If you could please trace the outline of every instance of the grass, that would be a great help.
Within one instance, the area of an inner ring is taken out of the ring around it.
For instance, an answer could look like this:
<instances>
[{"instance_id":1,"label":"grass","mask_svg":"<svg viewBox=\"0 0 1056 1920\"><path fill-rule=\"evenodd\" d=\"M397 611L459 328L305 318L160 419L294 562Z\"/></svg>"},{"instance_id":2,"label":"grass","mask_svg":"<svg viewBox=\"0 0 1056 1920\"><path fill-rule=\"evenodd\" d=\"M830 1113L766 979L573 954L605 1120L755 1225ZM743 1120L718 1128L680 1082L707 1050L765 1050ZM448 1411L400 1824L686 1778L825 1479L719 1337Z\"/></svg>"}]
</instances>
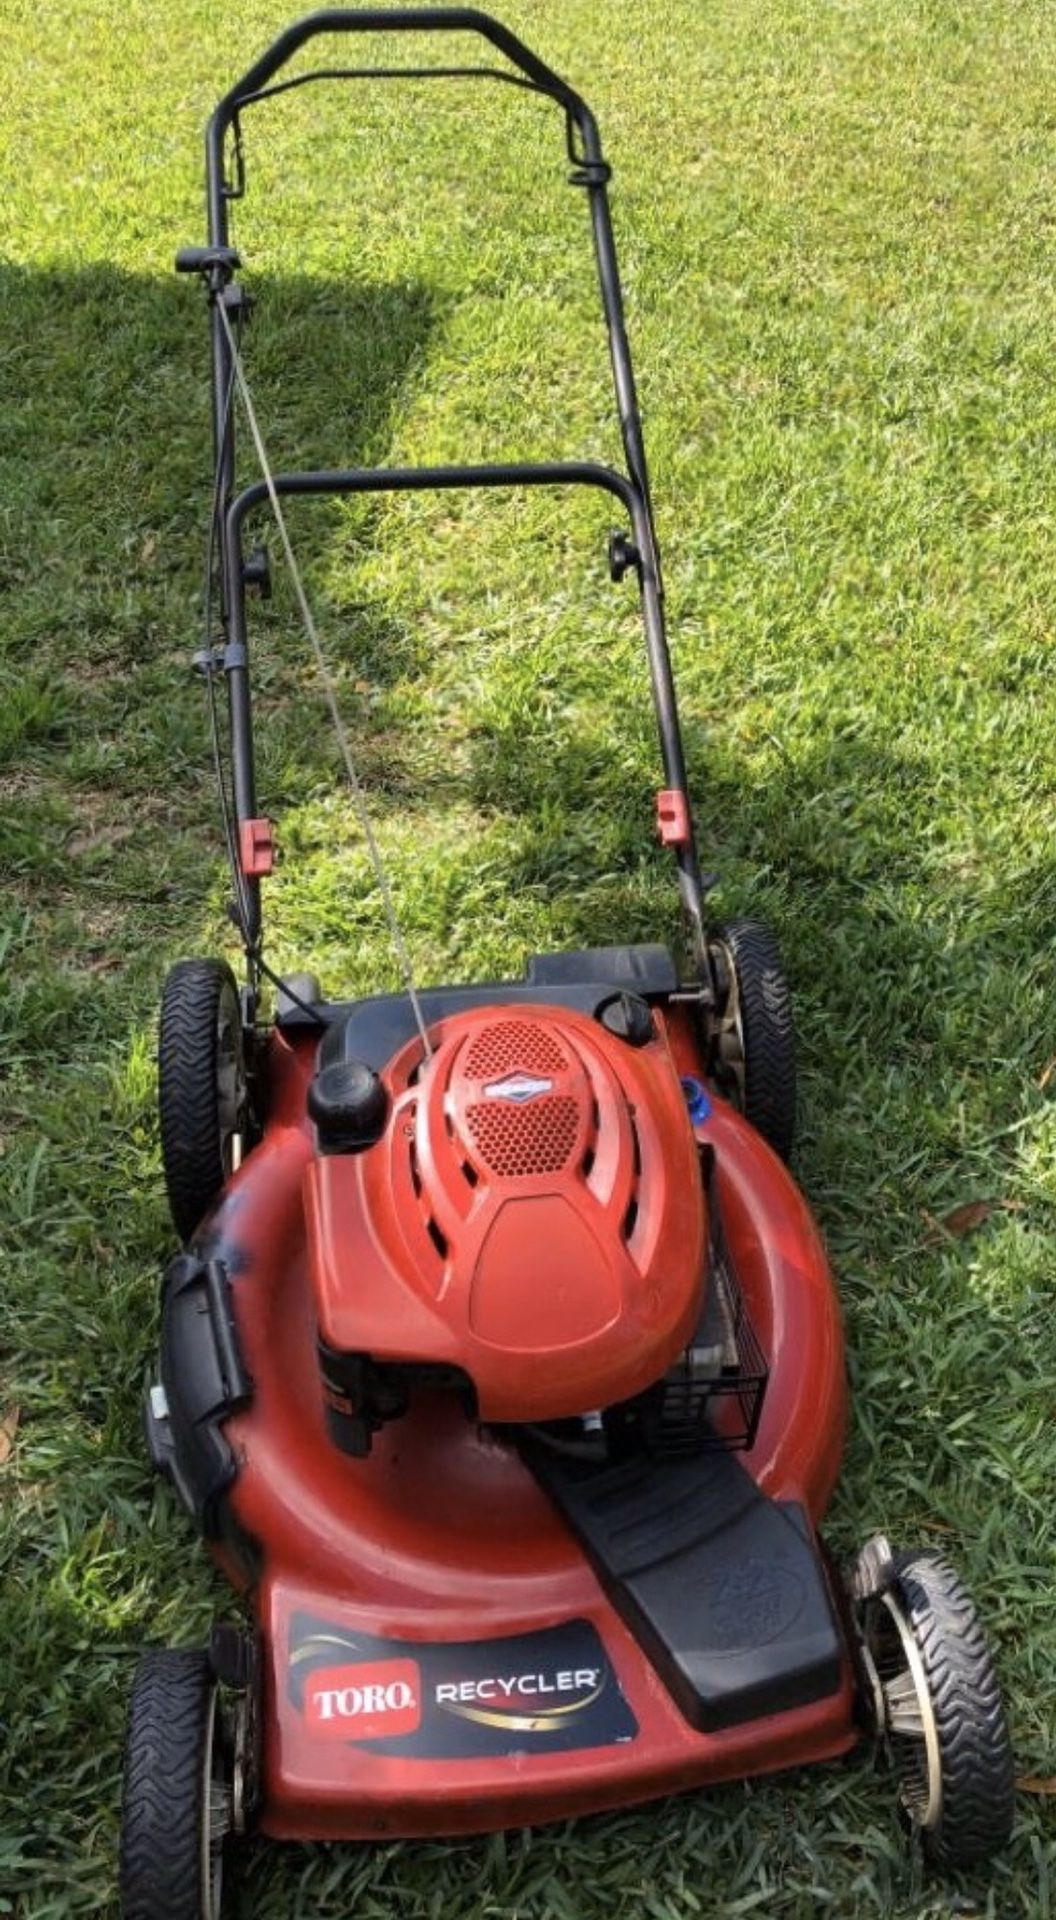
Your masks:
<instances>
[{"instance_id":1,"label":"grass","mask_svg":"<svg viewBox=\"0 0 1056 1920\"><path fill-rule=\"evenodd\" d=\"M619 7L614 0L503 0L502 12L592 99L615 167L614 202L665 552L672 629L702 846L721 876L720 910L766 913L780 932L797 995L806 1116L798 1164L840 1272L855 1392L852 1435L828 1533L841 1552L872 1528L943 1545L963 1566L991 1624L1011 1705L1020 1775L1052 1781L1054 1749L1056 1054L1056 755L1051 668L1056 446L1052 97L1056 14L1040 0L713 0ZM190 677L208 477L206 354L198 293L169 273L174 246L201 236L199 130L215 97L285 20L288 0L43 7L7 0L0 49L12 108L2 133L0 757L3 1415L0 1910L34 1920L112 1913L123 1701L142 1646L195 1640L227 1596L173 1500L148 1477L138 1418L155 1335L156 1272L168 1248L153 1113L153 1017L166 965L229 944L200 687ZM452 496L298 509L294 531L342 686L408 937L424 980L517 968L537 946L672 934L675 896L648 832L656 758L631 595L607 585L604 506ZM615 451L581 196L564 186L557 120L531 99L468 86L296 93L246 121L250 192L236 225L258 303L249 356L272 453L285 464ZM238 1910L246 1915L466 1920L797 1920L818 1914L1048 1918L1056 1906L1052 1800L1024 1791L1014 1845L989 1876L946 1889L925 1877L896 1830L890 1779L859 1762L528 1836L368 1851L262 1848L250 1857ZM284 581L256 630L262 796L280 822L286 862L266 895L274 964L314 963L331 991L368 989L395 977ZM986 1200L970 1235L930 1224Z\"/></svg>"}]
</instances>

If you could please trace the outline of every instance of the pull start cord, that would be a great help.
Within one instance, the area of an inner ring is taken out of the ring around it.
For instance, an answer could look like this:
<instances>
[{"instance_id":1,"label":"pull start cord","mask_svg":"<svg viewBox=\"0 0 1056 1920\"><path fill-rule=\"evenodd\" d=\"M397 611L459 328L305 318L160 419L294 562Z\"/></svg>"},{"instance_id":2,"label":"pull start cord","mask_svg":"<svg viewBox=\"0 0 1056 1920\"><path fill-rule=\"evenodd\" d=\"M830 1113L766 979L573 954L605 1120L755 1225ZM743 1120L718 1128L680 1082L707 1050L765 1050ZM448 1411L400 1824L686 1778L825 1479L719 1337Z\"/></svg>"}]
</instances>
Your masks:
<instances>
[{"instance_id":1,"label":"pull start cord","mask_svg":"<svg viewBox=\"0 0 1056 1920\"><path fill-rule=\"evenodd\" d=\"M238 348L227 310L221 300L216 304L227 339L233 372L282 545L306 635L310 643L339 745L360 828L363 834L387 920L391 940L415 1019L427 1062L433 1052L416 987L409 953L401 930L383 857L371 822L362 785L355 766L336 691L292 546Z\"/></svg>"}]
</instances>

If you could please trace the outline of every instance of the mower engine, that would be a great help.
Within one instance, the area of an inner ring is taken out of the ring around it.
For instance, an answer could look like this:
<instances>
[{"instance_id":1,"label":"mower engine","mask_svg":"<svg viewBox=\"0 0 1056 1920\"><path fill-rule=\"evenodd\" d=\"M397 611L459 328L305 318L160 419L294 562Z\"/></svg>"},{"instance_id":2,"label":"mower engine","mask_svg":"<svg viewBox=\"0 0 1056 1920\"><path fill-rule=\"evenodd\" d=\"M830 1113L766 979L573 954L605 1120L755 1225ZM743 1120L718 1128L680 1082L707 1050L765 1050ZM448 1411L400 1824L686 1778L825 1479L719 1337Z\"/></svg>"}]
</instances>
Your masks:
<instances>
[{"instance_id":1,"label":"mower engine","mask_svg":"<svg viewBox=\"0 0 1056 1920\"><path fill-rule=\"evenodd\" d=\"M326 1036L308 1099L319 1148L305 1176L308 1237L329 1430L344 1451L363 1457L381 1423L406 1413L412 1392L429 1386L458 1392L470 1419L532 1428L554 1445L601 1457L641 1443L684 1450L714 1438L704 1417L714 1383L739 1371L735 1315L725 1263L712 1261L706 1178L687 1103L659 1018L637 996L619 992L600 1005L595 1019L569 1008L481 1006L439 1023L428 1062L416 1038L379 1073L347 1054L348 1034L340 1025Z\"/></svg>"}]
</instances>

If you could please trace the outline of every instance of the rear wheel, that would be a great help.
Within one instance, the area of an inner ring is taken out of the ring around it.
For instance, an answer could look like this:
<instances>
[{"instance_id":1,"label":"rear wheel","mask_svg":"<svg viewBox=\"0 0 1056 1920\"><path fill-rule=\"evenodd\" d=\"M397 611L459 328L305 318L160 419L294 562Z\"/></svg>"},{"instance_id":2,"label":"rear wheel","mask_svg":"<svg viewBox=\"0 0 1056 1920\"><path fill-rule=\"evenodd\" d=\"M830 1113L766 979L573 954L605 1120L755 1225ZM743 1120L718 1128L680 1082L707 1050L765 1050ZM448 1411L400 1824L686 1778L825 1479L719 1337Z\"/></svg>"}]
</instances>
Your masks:
<instances>
[{"instance_id":1,"label":"rear wheel","mask_svg":"<svg viewBox=\"0 0 1056 1920\"><path fill-rule=\"evenodd\" d=\"M713 1069L717 1082L731 1093L745 1116L783 1160L789 1160L794 1142L796 1110L796 1055L791 997L775 937L763 922L743 918L720 928L709 945L725 1000L713 1041Z\"/></svg>"},{"instance_id":2,"label":"rear wheel","mask_svg":"<svg viewBox=\"0 0 1056 1920\"><path fill-rule=\"evenodd\" d=\"M953 1568L937 1555L922 1550L893 1557L894 1580L865 1604L862 1622L866 1667L873 1685L877 1716L898 1769L901 1804L911 1824L920 1830L925 1853L935 1865L947 1870L973 1867L1001 1848L1011 1835L1014 1799L1013 1754L996 1672L973 1602Z\"/></svg>"},{"instance_id":3,"label":"rear wheel","mask_svg":"<svg viewBox=\"0 0 1056 1920\"><path fill-rule=\"evenodd\" d=\"M163 992L158 1047L160 1124L163 1166L172 1219L182 1242L187 1241L216 1201L225 1182L239 1162L248 1129L249 1109L244 1043L238 990L230 966L217 959L195 959L178 963L168 973Z\"/></svg>"},{"instance_id":4,"label":"rear wheel","mask_svg":"<svg viewBox=\"0 0 1056 1920\"><path fill-rule=\"evenodd\" d=\"M147 1653L137 1667L128 1718L121 1836L120 1891L122 1920L220 1920L224 1842L232 1823L231 1773L216 1684L206 1653L196 1651L164 1650Z\"/></svg>"}]
</instances>

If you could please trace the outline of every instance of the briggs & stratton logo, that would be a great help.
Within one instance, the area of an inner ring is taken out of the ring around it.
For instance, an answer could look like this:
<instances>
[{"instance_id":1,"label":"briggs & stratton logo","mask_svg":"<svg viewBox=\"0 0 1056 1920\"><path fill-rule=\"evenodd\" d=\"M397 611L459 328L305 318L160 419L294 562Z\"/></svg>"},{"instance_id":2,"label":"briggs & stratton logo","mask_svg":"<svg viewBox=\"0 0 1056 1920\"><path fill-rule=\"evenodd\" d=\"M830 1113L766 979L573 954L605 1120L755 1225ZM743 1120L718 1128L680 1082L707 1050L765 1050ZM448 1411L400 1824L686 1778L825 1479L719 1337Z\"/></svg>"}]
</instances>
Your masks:
<instances>
[{"instance_id":1,"label":"briggs & stratton logo","mask_svg":"<svg viewBox=\"0 0 1056 1920\"><path fill-rule=\"evenodd\" d=\"M309 1725L320 1734L346 1740L386 1738L416 1732L421 1719L421 1683L418 1663L410 1658L318 1669L311 1674L305 1692L304 1709Z\"/></svg>"},{"instance_id":2,"label":"briggs & stratton logo","mask_svg":"<svg viewBox=\"0 0 1056 1920\"><path fill-rule=\"evenodd\" d=\"M484 1097L488 1099L506 1099L520 1105L553 1090L553 1079L534 1076L524 1072L517 1072L499 1081L488 1084L484 1087Z\"/></svg>"}]
</instances>

